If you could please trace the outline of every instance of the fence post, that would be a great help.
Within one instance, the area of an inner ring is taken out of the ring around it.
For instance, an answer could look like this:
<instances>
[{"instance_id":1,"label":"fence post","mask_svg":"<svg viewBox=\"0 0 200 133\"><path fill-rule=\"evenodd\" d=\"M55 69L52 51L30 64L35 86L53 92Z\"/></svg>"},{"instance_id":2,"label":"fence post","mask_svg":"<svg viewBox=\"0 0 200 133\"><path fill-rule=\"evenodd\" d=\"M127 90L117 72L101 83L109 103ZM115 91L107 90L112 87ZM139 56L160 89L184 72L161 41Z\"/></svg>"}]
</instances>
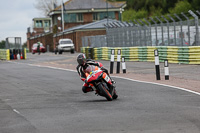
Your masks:
<instances>
[{"instance_id":1,"label":"fence post","mask_svg":"<svg viewBox=\"0 0 200 133\"><path fill-rule=\"evenodd\" d=\"M156 15L156 19L161 23L162 37L162 45L164 45L164 38L163 27L163 23Z\"/></svg>"},{"instance_id":2,"label":"fence post","mask_svg":"<svg viewBox=\"0 0 200 133\"><path fill-rule=\"evenodd\" d=\"M148 29L148 25L147 27L146 25L140 18L139 21L143 24L144 30L144 38L145 46L147 46L147 38L146 29Z\"/></svg>"},{"instance_id":3,"label":"fence post","mask_svg":"<svg viewBox=\"0 0 200 133\"><path fill-rule=\"evenodd\" d=\"M170 42L169 27L169 21L163 16L161 16L167 23L168 36L168 47Z\"/></svg>"},{"instance_id":4,"label":"fence post","mask_svg":"<svg viewBox=\"0 0 200 133\"><path fill-rule=\"evenodd\" d=\"M142 43L140 42L142 42L141 37L142 39L141 29L141 25L136 21L138 20L133 20L136 22L139 32L139 41L140 41L138 46L141 46Z\"/></svg>"},{"instance_id":5,"label":"fence post","mask_svg":"<svg viewBox=\"0 0 200 133\"><path fill-rule=\"evenodd\" d=\"M188 31L188 44L190 47L190 21L188 17L182 12L180 13L187 19Z\"/></svg>"},{"instance_id":6,"label":"fence post","mask_svg":"<svg viewBox=\"0 0 200 133\"><path fill-rule=\"evenodd\" d=\"M159 59L158 50L156 50L158 49L154 50L155 59L155 63L156 75L156 79L159 80L160 80L160 72L159 63Z\"/></svg>"},{"instance_id":7,"label":"fence post","mask_svg":"<svg viewBox=\"0 0 200 133\"><path fill-rule=\"evenodd\" d=\"M175 40L174 39L175 43L175 47L176 45L176 23L174 19L169 15L167 16L173 21L174 27L174 38Z\"/></svg>"},{"instance_id":8,"label":"fence post","mask_svg":"<svg viewBox=\"0 0 200 133\"><path fill-rule=\"evenodd\" d=\"M150 18L154 23L155 25L156 37L156 46L158 46L158 42L157 39L158 41L157 36L157 25L156 21L154 21L154 19L150 17Z\"/></svg>"},{"instance_id":9,"label":"fence post","mask_svg":"<svg viewBox=\"0 0 200 133\"><path fill-rule=\"evenodd\" d=\"M182 24L182 20L175 12L174 15L177 16L175 17L179 19L181 27L181 44L183 47L183 35Z\"/></svg>"},{"instance_id":10,"label":"fence post","mask_svg":"<svg viewBox=\"0 0 200 133\"><path fill-rule=\"evenodd\" d=\"M196 31L195 44L197 47L199 44L199 33L198 26L199 20L198 22L198 17L195 13L190 10L188 11L195 19L195 23Z\"/></svg>"},{"instance_id":11,"label":"fence post","mask_svg":"<svg viewBox=\"0 0 200 133\"><path fill-rule=\"evenodd\" d=\"M148 32L150 32L150 36L151 44L152 46L152 42L151 29L151 23L145 18L144 17L145 22L147 22L150 28L149 27L150 31Z\"/></svg>"}]
</instances>

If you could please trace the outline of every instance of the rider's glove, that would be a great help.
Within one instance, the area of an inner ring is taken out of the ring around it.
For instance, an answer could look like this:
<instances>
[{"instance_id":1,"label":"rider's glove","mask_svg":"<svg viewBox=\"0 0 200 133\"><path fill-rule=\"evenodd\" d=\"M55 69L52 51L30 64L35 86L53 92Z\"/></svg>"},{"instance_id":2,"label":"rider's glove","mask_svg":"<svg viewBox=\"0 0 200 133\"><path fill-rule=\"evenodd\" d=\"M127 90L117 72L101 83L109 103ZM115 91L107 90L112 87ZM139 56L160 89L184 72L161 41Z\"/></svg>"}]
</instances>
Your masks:
<instances>
[{"instance_id":1,"label":"rider's glove","mask_svg":"<svg viewBox=\"0 0 200 133\"><path fill-rule=\"evenodd\" d=\"M101 70L107 73L108 73L108 70L103 67L101 67Z\"/></svg>"}]
</instances>

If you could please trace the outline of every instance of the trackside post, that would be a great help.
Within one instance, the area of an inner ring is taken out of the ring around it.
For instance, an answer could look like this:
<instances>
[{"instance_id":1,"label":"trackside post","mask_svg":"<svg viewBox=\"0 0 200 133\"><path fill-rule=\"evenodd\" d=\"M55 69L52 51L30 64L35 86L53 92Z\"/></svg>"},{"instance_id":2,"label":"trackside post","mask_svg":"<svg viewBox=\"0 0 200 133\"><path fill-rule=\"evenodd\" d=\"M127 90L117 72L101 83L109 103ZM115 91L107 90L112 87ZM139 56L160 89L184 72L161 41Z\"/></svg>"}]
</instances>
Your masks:
<instances>
[{"instance_id":1,"label":"trackside post","mask_svg":"<svg viewBox=\"0 0 200 133\"><path fill-rule=\"evenodd\" d=\"M154 50L155 62L156 75L156 79L159 80L160 80L160 74L159 61L159 57L158 50Z\"/></svg>"},{"instance_id":2,"label":"trackside post","mask_svg":"<svg viewBox=\"0 0 200 133\"><path fill-rule=\"evenodd\" d=\"M113 49L111 49L111 53L110 66L110 74L114 73L113 72L114 62L114 58L115 50Z\"/></svg>"}]
</instances>

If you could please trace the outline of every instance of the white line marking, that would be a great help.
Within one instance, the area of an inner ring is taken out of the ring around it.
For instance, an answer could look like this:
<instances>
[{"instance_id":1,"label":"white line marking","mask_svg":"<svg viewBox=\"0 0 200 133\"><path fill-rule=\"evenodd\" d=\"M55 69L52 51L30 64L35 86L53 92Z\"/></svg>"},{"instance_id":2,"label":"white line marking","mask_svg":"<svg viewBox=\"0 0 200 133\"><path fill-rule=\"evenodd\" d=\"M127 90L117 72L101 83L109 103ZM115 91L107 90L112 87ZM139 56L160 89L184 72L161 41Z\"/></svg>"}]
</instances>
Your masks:
<instances>
[{"instance_id":1,"label":"white line marking","mask_svg":"<svg viewBox=\"0 0 200 133\"><path fill-rule=\"evenodd\" d=\"M193 93L199 95L200 95L200 93L198 92L197 92L183 88L169 85L157 83L144 81L136 80L128 78L121 77L117 76L113 76L111 77L119 78L131 81L143 83L151 84L164 86L174 88L188 92Z\"/></svg>"},{"instance_id":2,"label":"white line marking","mask_svg":"<svg viewBox=\"0 0 200 133\"><path fill-rule=\"evenodd\" d=\"M117 76L113 76L111 77L119 78L131 81L143 83L151 84L164 86L173 88L181 90L192 93L199 95L200 95L200 93L198 92L197 92L183 88L169 85L157 83L144 81L136 80L128 78L121 77ZM27 64L30 66L40 67L54 69L58 70L62 70L66 71L77 72L74 70L61 68L46 66L37 65L31 64ZM16 63L19 64L25 64L23 63Z\"/></svg>"},{"instance_id":3,"label":"white line marking","mask_svg":"<svg viewBox=\"0 0 200 133\"><path fill-rule=\"evenodd\" d=\"M27 64L30 66L33 66L47 68L59 70L63 70L66 71L77 72L75 70L67 69L54 67L48 66L44 66L31 64Z\"/></svg>"},{"instance_id":4,"label":"white line marking","mask_svg":"<svg viewBox=\"0 0 200 133\"><path fill-rule=\"evenodd\" d=\"M20 112L15 109L13 109L14 113L15 111L16 113L21 115Z\"/></svg>"}]
</instances>

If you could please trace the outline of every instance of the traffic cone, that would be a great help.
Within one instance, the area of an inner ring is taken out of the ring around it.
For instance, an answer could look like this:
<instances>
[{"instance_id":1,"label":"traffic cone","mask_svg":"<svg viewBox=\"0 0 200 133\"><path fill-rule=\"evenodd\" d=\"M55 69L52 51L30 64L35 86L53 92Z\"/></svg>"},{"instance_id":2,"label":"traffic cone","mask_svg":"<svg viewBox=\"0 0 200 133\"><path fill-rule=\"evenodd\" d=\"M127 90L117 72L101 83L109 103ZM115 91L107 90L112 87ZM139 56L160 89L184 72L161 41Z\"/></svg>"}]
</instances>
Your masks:
<instances>
[{"instance_id":1,"label":"traffic cone","mask_svg":"<svg viewBox=\"0 0 200 133\"><path fill-rule=\"evenodd\" d=\"M23 57L22 52L20 58L23 59Z\"/></svg>"}]
</instances>

